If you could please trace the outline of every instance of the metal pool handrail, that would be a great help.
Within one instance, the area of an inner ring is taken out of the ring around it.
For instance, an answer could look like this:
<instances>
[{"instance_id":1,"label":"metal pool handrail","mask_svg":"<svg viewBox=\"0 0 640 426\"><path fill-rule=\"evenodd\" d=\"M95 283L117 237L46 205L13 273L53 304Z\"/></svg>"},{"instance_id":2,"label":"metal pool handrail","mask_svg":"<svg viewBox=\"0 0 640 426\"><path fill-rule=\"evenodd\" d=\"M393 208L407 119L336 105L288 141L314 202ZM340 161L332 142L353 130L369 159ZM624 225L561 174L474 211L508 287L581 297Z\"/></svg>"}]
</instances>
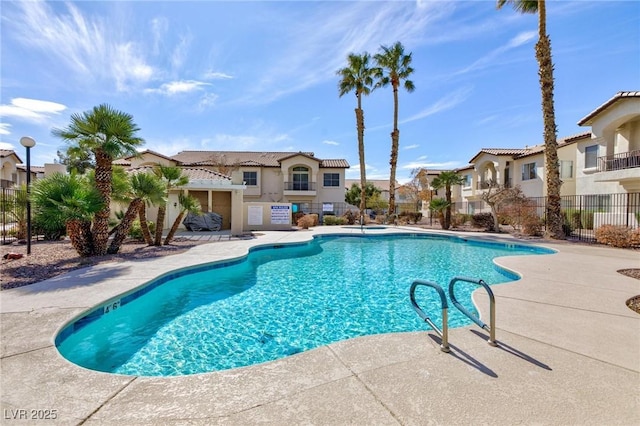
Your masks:
<instances>
[{"instance_id":1,"label":"metal pool handrail","mask_svg":"<svg viewBox=\"0 0 640 426\"><path fill-rule=\"evenodd\" d=\"M429 324L434 331L443 339L440 347L442 351L447 353L451 351L448 344L448 304L443 288L437 284L429 281L421 280L415 280L410 287L410 297L413 308L422 319ZM415 289L419 286L423 286L430 287L436 290L440 296L442 308L442 330L436 326L420 307L415 300Z\"/></svg>"},{"instance_id":2,"label":"metal pool handrail","mask_svg":"<svg viewBox=\"0 0 640 426\"><path fill-rule=\"evenodd\" d=\"M449 284L449 295L454 306L474 322L480 327L488 331L489 331L490 336L488 340L489 345L494 346L498 346L495 339L495 298L493 293L489 286L481 279L476 279L464 277L454 277ZM457 282L466 282L482 286L488 293L490 301L490 326L488 326L477 317L461 305L457 300L454 293L454 287Z\"/></svg>"}]
</instances>

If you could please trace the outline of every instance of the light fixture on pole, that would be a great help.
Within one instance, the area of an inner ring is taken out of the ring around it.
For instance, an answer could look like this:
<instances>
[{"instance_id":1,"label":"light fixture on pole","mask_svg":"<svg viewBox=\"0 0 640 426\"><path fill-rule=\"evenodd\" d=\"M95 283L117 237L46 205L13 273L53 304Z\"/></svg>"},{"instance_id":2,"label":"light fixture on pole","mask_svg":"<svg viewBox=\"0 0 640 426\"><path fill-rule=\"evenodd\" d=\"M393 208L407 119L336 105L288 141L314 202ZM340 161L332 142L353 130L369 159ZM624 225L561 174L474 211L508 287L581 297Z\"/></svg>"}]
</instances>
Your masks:
<instances>
[{"instance_id":1,"label":"light fixture on pole","mask_svg":"<svg viewBox=\"0 0 640 426\"><path fill-rule=\"evenodd\" d=\"M31 209L30 190L31 176L30 153L30 149L36 145L36 143L34 139L28 136L25 136L20 139L20 144L26 148L26 157L27 161L26 172L27 176L26 179L27 201L27 255L31 255Z\"/></svg>"}]
</instances>

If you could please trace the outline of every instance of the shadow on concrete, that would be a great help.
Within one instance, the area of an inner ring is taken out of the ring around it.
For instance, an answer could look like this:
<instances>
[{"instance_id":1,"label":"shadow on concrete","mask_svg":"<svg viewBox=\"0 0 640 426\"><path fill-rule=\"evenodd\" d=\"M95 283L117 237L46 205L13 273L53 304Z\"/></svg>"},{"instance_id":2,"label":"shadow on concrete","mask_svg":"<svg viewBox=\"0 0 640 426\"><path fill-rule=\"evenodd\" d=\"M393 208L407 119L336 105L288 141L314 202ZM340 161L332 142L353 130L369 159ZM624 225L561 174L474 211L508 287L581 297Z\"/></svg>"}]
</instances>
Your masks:
<instances>
[{"instance_id":1,"label":"shadow on concrete","mask_svg":"<svg viewBox=\"0 0 640 426\"><path fill-rule=\"evenodd\" d=\"M456 346L449 343L449 346L451 350L448 354L487 375L493 378L498 378L498 375L491 369L465 352L461 349ZM442 340L439 336L429 333L428 332L429 337L440 346L442 344Z\"/></svg>"},{"instance_id":2,"label":"shadow on concrete","mask_svg":"<svg viewBox=\"0 0 640 426\"><path fill-rule=\"evenodd\" d=\"M508 345L502 341L496 340L498 344L498 348L506 352L524 360L538 367L542 368L546 370L552 371L552 369L547 365L524 353L513 347ZM470 330L472 333L488 342L489 336L476 330Z\"/></svg>"}]
</instances>

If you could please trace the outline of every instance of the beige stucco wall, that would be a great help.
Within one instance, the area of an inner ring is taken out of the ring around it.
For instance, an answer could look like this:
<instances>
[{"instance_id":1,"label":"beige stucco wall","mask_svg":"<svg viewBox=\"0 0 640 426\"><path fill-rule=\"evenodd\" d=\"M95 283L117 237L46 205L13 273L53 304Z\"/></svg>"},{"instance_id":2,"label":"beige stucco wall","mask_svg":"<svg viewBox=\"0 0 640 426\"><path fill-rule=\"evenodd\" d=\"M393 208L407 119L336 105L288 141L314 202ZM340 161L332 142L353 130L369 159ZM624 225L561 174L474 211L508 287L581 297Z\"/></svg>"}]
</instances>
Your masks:
<instances>
[{"instance_id":1,"label":"beige stucco wall","mask_svg":"<svg viewBox=\"0 0 640 426\"><path fill-rule=\"evenodd\" d=\"M290 230L292 227L292 207L290 203L277 203L245 202L243 206L243 227L244 231L277 230Z\"/></svg>"}]
</instances>

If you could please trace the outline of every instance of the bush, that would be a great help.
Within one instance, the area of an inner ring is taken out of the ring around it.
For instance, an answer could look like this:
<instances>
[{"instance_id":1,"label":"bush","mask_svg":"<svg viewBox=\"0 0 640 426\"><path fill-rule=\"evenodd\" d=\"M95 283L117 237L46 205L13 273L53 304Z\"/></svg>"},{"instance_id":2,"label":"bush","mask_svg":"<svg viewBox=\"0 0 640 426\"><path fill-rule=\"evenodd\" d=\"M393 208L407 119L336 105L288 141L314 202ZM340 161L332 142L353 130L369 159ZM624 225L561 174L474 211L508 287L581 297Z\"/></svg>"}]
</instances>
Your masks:
<instances>
[{"instance_id":1,"label":"bush","mask_svg":"<svg viewBox=\"0 0 640 426\"><path fill-rule=\"evenodd\" d=\"M359 213L354 212L351 210L347 210L343 215L342 217L346 220L347 224L352 225L354 225L359 218ZM366 214L365 216L365 222L366 220Z\"/></svg>"},{"instance_id":2,"label":"bush","mask_svg":"<svg viewBox=\"0 0 640 426\"><path fill-rule=\"evenodd\" d=\"M595 232L595 236L598 243L605 244L620 248L627 248L640 245L640 229L632 229L625 226L607 225L609 224L600 226Z\"/></svg>"},{"instance_id":3,"label":"bush","mask_svg":"<svg viewBox=\"0 0 640 426\"><path fill-rule=\"evenodd\" d=\"M527 215L522 218L522 233L529 236L542 236L542 221L535 215Z\"/></svg>"},{"instance_id":4,"label":"bush","mask_svg":"<svg viewBox=\"0 0 640 426\"><path fill-rule=\"evenodd\" d=\"M297 220L297 226L298 226L303 229L309 229L309 227L314 227L317 223L317 215L304 215Z\"/></svg>"},{"instance_id":5,"label":"bush","mask_svg":"<svg viewBox=\"0 0 640 426\"><path fill-rule=\"evenodd\" d=\"M145 241L142 232L141 226L139 220L135 220L132 225L129 231L128 236L133 239L140 241ZM147 221L147 225L152 236L154 235L155 229L155 224L151 221Z\"/></svg>"},{"instance_id":6,"label":"bush","mask_svg":"<svg viewBox=\"0 0 640 426\"><path fill-rule=\"evenodd\" d=\"M472 222L472 215L468 214L466 214L456 213L452 215L451 224L452 227L460 227L464 225L468 222Z\"/></svg>"},{"instance_id":7,"label":"bush","mask_svg":"<svg viewBox=\"0 0 640 426\"><path fill-rule=\"evenodd\" d=\"M494 228L494 221L492 213L477 213L472 216L472 226L476 228L483 228L487 231L491 232L492 231L496 231Z\"/></svg>"},{"instance_id":8,"label":"bush","mask_svg":"<svg viewBox=\"0 0 640 426\"><path fill-rule=\"evenodd\" d=\"M399 219L401 223L410 223L417 224L422 218L422 213L420 212L403 211L398 215L398 219Z\"/></svg>"},{"instance_id":9,"label":"bush","mask_svg":"<svg viewBox=\"0 0 640 426\"><path fill-rule=\"evenodd\" d=\"M46 241L55 241L59 240L62 236L66 235L66 227L64 222L60 221L61 222L50 220L44 220L38 215L33 216L33 222L32 224L34 233L37 235L42 235Z\"/></svg>"},{"instance_id":10,"label":"bush","mask_svg":"<svg viewBox=\"0 0 640 426\"><path fill-rule=\"evenodd\" d=\"M347 220L343 217L337 217L333 215L325 215L323 218L323 224L327 226L338 225L343 225L347 224Z\"/></svg>"}]
</instances>

